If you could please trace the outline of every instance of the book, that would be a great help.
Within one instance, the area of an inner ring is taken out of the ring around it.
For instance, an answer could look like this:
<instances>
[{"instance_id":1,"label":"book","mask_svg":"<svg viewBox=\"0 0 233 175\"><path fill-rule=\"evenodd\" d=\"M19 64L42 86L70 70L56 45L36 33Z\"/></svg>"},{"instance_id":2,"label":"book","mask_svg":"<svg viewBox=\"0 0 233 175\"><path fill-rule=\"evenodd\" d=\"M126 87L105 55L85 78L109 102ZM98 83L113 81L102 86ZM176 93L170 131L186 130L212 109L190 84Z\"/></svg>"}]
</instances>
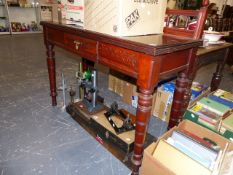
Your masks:
<instances>
[{"instance_id":1,"label":"book","mask_svg":"<svg viewBox=\"0 0 233 175\"><path fill-rule=\"evenodd\" d=\"M229 101L233 102L233 94L224 90L218 89L213 95L221 98Z\"/></svg>"},{"instance_id":2,"label":"book","mask_svg":"<svg viewBox=\"0 0 233 175\"><path fill-rule=\"evenodd\" d=\"M215 132L216 132L216 128L218 127L212 127L214 126L207 124L209 125L204 125L207 123L203 123L202 120L199 119L199 115L195 113L190 110L186 110L185 114L184 115L183 119L186 119L198 124L199 125L200 125Z\"/></svg>"},{"instance_id":3,"label":"book","mask_svg":"<svg viewBox=\"0 0 233 175\"><path fill-rule=\"evenodd\" d=\"M213 165L217 157L218 153L218 151L212 149L202 144L194 139L195 138L190 137L179 131L174 131L171 136L167 141L176 148L184 153L210 170Z\"/></svg>"},{"instance_id":4,"label":"book","mask_svg":"<svg viewBox=\"0 0 233 175\"><path fill-rule=\"evenodd\" d=\"M219 122L219 121L221 118L221 116L217 114L212 111L209 110L202 105L198 104L200 105L197 104L193 106L190 110L195 113L201 118L206 121L210 121L208 122L213 124Z\"/></svg>"},{"instance_id":5,"label":"book","mask_svg":"<svg viewBox=\"0 0 233 175\"><path fill-rule=\"evenodd\" d=\"M212 111L217 114L221 116L223 116L228 112L232 109L231 108L215 101L205 97L203 98L199 101L197 101L198 106L199 105L202 105L203 107L208 109L208 110Z\"/></svg>"},{"instance_id":6,"label":"book","mask_svg":"<svg viewBox=\"0 0 233 175\"><path fill-rule=\"evenodd\" d=\"M215 101L225 105L231 108L233 108L233 102L231 101L229 101L223 98L213 95L209 96L208 97L208 98Z\"/></svg>"},{"instance_id":7,"label":"book","mask_svg":"<svg viewBox=\"0 0 233 175\"><path fill-rule=\"evenodd\" d=\"M184 153L180 151L165 140L161 139L162 140L159 140L158 144L153 154L154 159L176 174L181 175L211 175L211 170L210 170L196 161L191 158Z\"/></svg>"},{"instance_id":8,"label":"book","mask_svg":"<svg viewBox=\"0 0 233 175\"><path fill-rule=\"evenodd\" d=\"M202 138L196 135L195 134L183 129L180 129L182 130L178 130L182 133L183 133L188 137L193 139L200 144L201 144L206 147L215 150L213 151L218 151L219 146L214 142L207 141L206 138Z\"/></svg>"},{"instance_id":9,"label":"book","mask_svg":"<svg viewBox=\"0 0 233 175\"><path fill-rule=\"evenodd\" d=\"M210 123L209 122L202 119L203 118L198 118L198 122L203 125L206 126L206 127L211 129L212 130L216 130L217 132L218 126L217 125Z\"/></svg>"},{"instance_id":10,"label":"book","mask_svg":"<svg viewBox=\"0 0 233 175\"><path fill-rule=\"evenodd\" d=\"M225 118L222 122L222 127L223 127L231 131L233 131L233 113L231 114Z\"/></svg>"}]
</instances>

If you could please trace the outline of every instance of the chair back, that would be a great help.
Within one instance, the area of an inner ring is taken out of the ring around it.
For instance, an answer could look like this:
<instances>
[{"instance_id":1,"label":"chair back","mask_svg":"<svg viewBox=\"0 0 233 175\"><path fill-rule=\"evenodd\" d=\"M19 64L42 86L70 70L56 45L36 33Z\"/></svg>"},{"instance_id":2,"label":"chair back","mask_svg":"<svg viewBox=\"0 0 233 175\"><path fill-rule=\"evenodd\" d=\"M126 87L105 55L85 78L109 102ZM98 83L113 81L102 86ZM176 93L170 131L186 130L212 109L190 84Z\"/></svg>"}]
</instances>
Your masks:
<instances>
[{"instance_id":1,"label":"chair back","mask_svg":"<svg viewBox=\"0 0 233 175\"><path fill-rule=\"evenodd\" d=\"M202 37L203 32L208 11L209 0L203 0L202 5L202 7L198 10L185 10L171 9L167 9L166 12L167 17L166 22L164 29L164 34L174 35L176 36L189 38L194 39L201 39ZM196 21L196 25L195 23L191 23L194 18Z\"/></svg>"}]
</instances>

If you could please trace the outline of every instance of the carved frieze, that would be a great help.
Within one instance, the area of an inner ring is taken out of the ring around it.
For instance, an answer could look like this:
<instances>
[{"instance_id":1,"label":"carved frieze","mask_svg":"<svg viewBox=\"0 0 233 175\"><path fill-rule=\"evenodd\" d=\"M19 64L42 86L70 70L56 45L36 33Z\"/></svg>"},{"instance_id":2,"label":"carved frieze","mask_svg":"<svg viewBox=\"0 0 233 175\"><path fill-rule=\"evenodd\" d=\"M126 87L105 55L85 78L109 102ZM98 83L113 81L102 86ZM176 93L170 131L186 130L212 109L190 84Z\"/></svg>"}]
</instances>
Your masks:
<instances>
[{"instance_id":1,"label":"carved frieze","mask_svg":"<svg viewBox=\"0 0 233 175\"><path fill-rule=\"evenodd\" d=\"M103 58L107 58L111 60L111 61L116 63L117 64L121 64L124 66L128 67L128 68L137 72L138 70L138 62L140 55L139 53L122 48L117 47L112 45L101 43L99 45L99 53L100 59Z\"/></svg>"}]
</instances>

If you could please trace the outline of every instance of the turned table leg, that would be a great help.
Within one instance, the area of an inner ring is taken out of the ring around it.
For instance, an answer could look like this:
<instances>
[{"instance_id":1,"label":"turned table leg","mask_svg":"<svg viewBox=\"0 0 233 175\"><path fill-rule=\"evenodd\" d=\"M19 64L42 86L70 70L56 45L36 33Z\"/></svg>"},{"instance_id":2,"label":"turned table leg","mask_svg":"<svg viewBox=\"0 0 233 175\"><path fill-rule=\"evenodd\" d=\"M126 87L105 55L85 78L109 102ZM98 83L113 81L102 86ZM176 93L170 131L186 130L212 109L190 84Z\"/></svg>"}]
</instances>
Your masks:
<instances>
[{"instance_id":1,"label":"turned table leg","mask_svg":"<svg viewBox=\"0 0 233 175\"><path fill-rule=\"evenodd\" d=\"M169 123L168 128L169 129L179 124L183 117L183 114L187 106L188 106L190 93L189 90L190 82L188 78L186 73L183 72L179 74L176 81L176 86L174 94L172 107L171 110L170 119Z\"/></svg>"},{"instance_id":2,"label":"turned table leg","mask_svg":"<svg viewBox=\"0 0 233 175\"><path fill-rule=\"evenodd\" d=\"M52 105L55 106L57 105L57 101L56 98L57 94L56 89L56 80L55 63L55 59L54 57L55 53L53 49L54 47L54 45L50 44L46 44L47 54L47 65L49 77L50 85L50 93L52 100Z\"/></svg>"},{"instance_id":3,"label":"turned table leg","mask_svg":"<svg viewBox=\"0 0 233 175\"><path fill-rule=\"evenodd\" d=\"M136 115L137 119L136 126L135 138L134 149L134 153L132 159L133 166L132 171L132 175L138 175L139 173L139 169L141 165L144 147L144 143L149 119L151 115L152 97L152 95L153 91L143 89L139 89L140 95L139 95L137 111Z\"/></svg>"},{"instance_id":4,"label":"turned table leg","mask_svg":"<svg viewBox=\"0 0 233 175\"><path fill-rule=\"evenodd\" d=\"M222 73L228 57L229 53L229 48L227 48L225 52L224 59L221 61L219 61L217 66L216 71L213 75L211 83L211 91L213 91L217 90L221 82L222 78Z\"/></svg>"},{"instance_id":5,"label":"turned table leg","mask_svg":"<svg viewBox=\"0 0 233 175\"><path fill-rule=\"evenodd\" d=\"M176 86L173 98L173 100L168 128L169 129L175 126L176 126L182 121L184 113L188 106L191 98L191 89L192 83L196 73L197 69L198 61L198 57L196 56L197 48L194 48L190 50L189 57L189 62L188 60L189 65L187 69L184 71L178 74L178 76L176 82Z\"/></svg>"}]
</instances>

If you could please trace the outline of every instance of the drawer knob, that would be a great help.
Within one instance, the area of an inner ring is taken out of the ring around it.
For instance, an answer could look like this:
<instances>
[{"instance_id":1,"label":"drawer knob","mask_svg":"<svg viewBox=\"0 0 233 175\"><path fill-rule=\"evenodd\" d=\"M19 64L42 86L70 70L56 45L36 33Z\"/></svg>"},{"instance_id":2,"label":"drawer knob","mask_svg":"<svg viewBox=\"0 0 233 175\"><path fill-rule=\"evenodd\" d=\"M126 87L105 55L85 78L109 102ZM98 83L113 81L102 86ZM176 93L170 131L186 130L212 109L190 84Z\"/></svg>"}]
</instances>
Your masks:
<instances>
[{"instance_id":1,"label":"drawer knob","mask_svg":"<svg viewBox=\"0 0 233 175\"><path fill-rule=\"evenodd\" d=\"M82 43L78 41L74 41L75 47L76 50L80 49L79 48L82 44Z\"/></svg>"}]
</instances>

